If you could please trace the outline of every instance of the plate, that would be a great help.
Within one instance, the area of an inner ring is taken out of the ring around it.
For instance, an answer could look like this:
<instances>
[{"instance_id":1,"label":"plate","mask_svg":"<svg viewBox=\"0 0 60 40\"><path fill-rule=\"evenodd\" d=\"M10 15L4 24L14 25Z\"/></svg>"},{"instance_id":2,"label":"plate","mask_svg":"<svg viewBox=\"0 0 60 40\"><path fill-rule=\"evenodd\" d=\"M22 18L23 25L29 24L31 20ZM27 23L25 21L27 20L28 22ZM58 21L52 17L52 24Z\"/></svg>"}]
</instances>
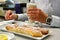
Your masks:
<instances>
[{"instance_id":1,"label":"plate","mask_svg":"<svg viewBox=\"0 0 60 40\"><path fill-rule=\"evenodd\" d=\"M47 35L43 35L42 37L35 37L28 35L20 33L13 32L15 33L15 34L26 37L38 40L41 40L46 37L52 34L50 33L52 32L51 30Z\"/></svg>"},{"instance_id":2,"label":"plate","mask_svg":"<svg viewBox=\"0 0 60 40\"><path fill-rule=\"evenodd\" d=\"M35 37L25 34L13 32L11 33L15 33L14 34L26 37L38 40L41 40L46 37L50 35L51 35L52 31L48 31L50 32L46 35L41 36L43 37ZM12 32L5 29L3 29L3 31L10 32Z\"/></svg>"},{"instance_id":3,"label":"plate","mask_svg":"<svg viewBox=\"0 0 60 40\"><path fill-rule=\"evenodd\" d=\"M14 38L14 34L7 32L0 32L0 34L4 34L8 36L8 40L13 40Z\"/></svg>"},{"instance_id":4,"label":"plate","mask_svg":"<svg viewBox=\"0 0 60 40\"><path fill-rule=\"evenodd\" d=\"M40 40L50 35L51 33L50 29L49 32L47 35L43 35L42 37L35 37L25 34L13 32L12 33L19 35L30 38ZM8 24L4 24L6 25L1 25L0 28L6 31L11 32L11 31L6 30L5 26ZM21 22L22 26L23 24L22 23L24 22ZM19 24L20 24L20 23L19 22ZM13 25L13 24L12 23L12 25Z\"/></svg>"}]
</instances>

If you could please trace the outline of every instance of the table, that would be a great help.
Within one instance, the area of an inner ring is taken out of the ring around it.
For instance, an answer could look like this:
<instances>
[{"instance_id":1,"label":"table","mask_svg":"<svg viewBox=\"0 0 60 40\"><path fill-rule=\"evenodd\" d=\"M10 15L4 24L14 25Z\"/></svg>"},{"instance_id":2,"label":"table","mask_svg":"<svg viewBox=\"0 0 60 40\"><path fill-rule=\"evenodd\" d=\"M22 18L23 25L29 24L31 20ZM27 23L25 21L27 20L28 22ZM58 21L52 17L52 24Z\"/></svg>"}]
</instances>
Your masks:
<instances>
[{"instance_id":1,"label":"table","mask_svg":"<svg viewBox=\"0 0 60 40\"><path fill-rule=\"evenodd\" d=\"M50 34L51 35L41 40L60 40L60 28L47 28L49 29L53 32ZM13 40L33 40L33 39L25 37L19 35L15 35L15 39Z\"/></svg>"},{"instance_id":2,"label":"table","mask_svg":"<svg viewBox=\"0 0 60 40\"><path fill-rule=\"evenodd\" d=\"M60 28L47 28L50 29L52 31L51 35L41 40L60 40ZM15 39L13 40L32 40L34 39L24 37L22 36L15 35Z\"/></svg>"},{"instance_id":3,"label":"table","mask_svg":"<svg viewBox=\"0 0 60 40\"><path fill-rule=\"evenodd\" d=\"M41 40L60 40L60 29L58 28L48 28L52 31L51 35ZM15 35L15 39L18 40L34 40L32 39L23 37Z\"/></svg>"}]
</instances>

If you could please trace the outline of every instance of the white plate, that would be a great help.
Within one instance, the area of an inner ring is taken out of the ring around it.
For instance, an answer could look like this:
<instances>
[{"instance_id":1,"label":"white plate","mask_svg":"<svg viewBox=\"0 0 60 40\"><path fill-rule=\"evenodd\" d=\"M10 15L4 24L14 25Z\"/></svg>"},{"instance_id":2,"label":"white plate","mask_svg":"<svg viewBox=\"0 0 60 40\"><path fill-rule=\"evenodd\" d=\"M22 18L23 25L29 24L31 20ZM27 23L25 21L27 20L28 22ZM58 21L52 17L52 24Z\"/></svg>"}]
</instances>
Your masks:
<instances>
[{"instance_id":1,"label":"white plate","mask_svg":"<svg viewBox=\"0 0 60 40\"><path fill-rule=\"evenodd\" d=\"M51 30L47 35L43 35L42 37L35 37L25 34L13 32L16 34L19 35L26 37L33 38L31 39L41 40L46 37L50 35L51 34Z\"/></svg>"},{"instance_id":2,"label":"white plate","mask_svg":"<svg viewBox=\"0 0 60 40\"><path fill-rule=\"evenodd\" d=\"M32 37L32 36L20 33L12 32L15 34L20 35L26 37L28 37L34 39L40 40L50 35L51 33L51 31L48 31L50 32L46 35L41 36L43 37ZM7 25L5 24L6 25L1 25L0 28L7 31L9 30L6 30L5 26ZM22 23L24 22L22 22L18 24L24 25Z\"/></svg>"},{"instance_id":3,"label":"white plate","mask_svg":"<svg viewBox=\"0 0 60 40\"><path fill-rule=\"evenodd\" d=\"M46 35L41 36L43 37L35 37L28 35L20 33L12 32L13 33L21 36L28 37L33 39L40 40L50 35L52 31L48 31L50 32ZM10 31L6 30L4 30L8 32Z\"/></svg>"},{"instance_id":4,"label":"white plate","mask_svg":"<svg viewBox=\"0 0 60 40\"><path fill-rule=\"evenodd\" d=\"M0 34L6 34L8 36L8 40L10 40L14 39L14 34L7 32L0 32Z\"/></svg>"}]
</instances>

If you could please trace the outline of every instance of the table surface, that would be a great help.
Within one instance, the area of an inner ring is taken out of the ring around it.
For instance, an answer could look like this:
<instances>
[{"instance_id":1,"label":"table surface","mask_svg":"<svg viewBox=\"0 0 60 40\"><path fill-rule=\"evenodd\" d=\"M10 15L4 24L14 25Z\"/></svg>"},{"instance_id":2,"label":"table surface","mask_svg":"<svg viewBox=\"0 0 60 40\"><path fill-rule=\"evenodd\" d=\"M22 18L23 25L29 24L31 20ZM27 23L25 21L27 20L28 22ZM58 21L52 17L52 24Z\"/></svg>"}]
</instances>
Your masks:
<instances>
[{"instance_id":1,"label":"table surface","mask_svg":"<svg viewBox=\"0 0 60 40\"><path fill-rule=\"evenodd\" d=\"M49 29L53 32L48 36L41 40L60 40L60 29L58 28L47 28ZM33 40L33 39L25 37L19 35L15 35L15 39L13 40ZM0 32L1 32L1 31L0 30Z\"/></svg>"},{"instance_id":2,"label":"table surface","mask_svg":"<svg viewBox=\"0 0 60 40\"><path fill-rule=\"evenodd\" d=\"M51 35L41 40L60 40L60 28L53 28L45 27L48 29L53 32L51 34ZM16 40L21 40L19 39L24 40L33 40L33 39L20 36L16 36L18 35L15 36Z\"/></svg>"},{"instance_id":3,"label":"table surface","mask_svg":"<svg viewBox=\"0 0 60 40\"><path fill-rule=\"evenodd\" d=\"M47 28L50 29L52 31L51 35L41 40L60 40L60 28ZM21 36L17 35L15 35L15 39L13 40L17 39L15 40L33 40L33 39ZM0 22L2 20L1 18Z\"/></svg>"}]
</instances>

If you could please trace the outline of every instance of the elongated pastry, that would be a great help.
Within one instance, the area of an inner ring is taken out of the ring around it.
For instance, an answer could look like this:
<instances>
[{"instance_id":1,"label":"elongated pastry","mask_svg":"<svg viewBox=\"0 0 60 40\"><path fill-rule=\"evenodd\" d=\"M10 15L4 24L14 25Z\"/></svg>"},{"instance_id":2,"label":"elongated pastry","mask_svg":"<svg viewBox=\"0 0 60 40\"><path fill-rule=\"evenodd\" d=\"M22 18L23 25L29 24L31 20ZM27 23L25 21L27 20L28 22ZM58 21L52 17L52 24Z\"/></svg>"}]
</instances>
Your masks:
<instances>
[{"instance_id":1,"label":"elongated pastry","mask_svg":"<svg viewBox=\"0 0 60 40\"><path fill-rule=\"evenodd\" d=\"M41 32L33 29L29 27L16 27L6 26L6 28L7 30L16 32L26 34L30 35L34 37L39 37L43 36Z\"/></svg>"},{"instance_id":2,"label":"elongated pastry","mask_svg":"<svg viewBox=\"0 0 60 40\"><path fill-rule=\"evenodd\" d=\"M49 33L49 30L43 28L37 27L32 27L25 25L21 27L16 26L16 23L14 26L8 25L6 27L7 30L19 33L21 33L33 36L34 37L43 37L41 36L45 35Z\"/></svg>"},{"instance_id":3,"label":"elongated pastry","mask_svg":"<svg viewBox=\"0 0 60 40\"><path fill-rule=\"evenodd\" d=\"M44 35L48 34L49 32L50 31L46 28L34 27L26 26L28 27L35 30L39 31Z\"/></svg>"},{"instance_id":4,"label":"elongated pastry","mask_svg":"<svg viewBox=\"0 0 60 40\"><path fill-rule=\"evenodd\" d=\"M49 30L47 29L41 28L40 30L43 35L45 35L49 33Z\"/></svg>"},{"instance_id":5,"label":"elongated pastry","mask_svg":"<svg viewBox=\"0 0 60 40\"><path fill-rule=\"evenodd\" d=\"M49 33L49 30L46 28L34 27L32 28L34 29L41 32L44 36L45 35Z\"/></svg>"},{"instance_id":6,"label":"elongated pastry","mask_svg":"<svg viewBox=\"0 0 60 40\"><path fill-rule=\"evenodd\" d=\"M7 25L6 28L7 30L12 31L12 32L16 30L15 28Z\"/></svg>"}]
</instances>

